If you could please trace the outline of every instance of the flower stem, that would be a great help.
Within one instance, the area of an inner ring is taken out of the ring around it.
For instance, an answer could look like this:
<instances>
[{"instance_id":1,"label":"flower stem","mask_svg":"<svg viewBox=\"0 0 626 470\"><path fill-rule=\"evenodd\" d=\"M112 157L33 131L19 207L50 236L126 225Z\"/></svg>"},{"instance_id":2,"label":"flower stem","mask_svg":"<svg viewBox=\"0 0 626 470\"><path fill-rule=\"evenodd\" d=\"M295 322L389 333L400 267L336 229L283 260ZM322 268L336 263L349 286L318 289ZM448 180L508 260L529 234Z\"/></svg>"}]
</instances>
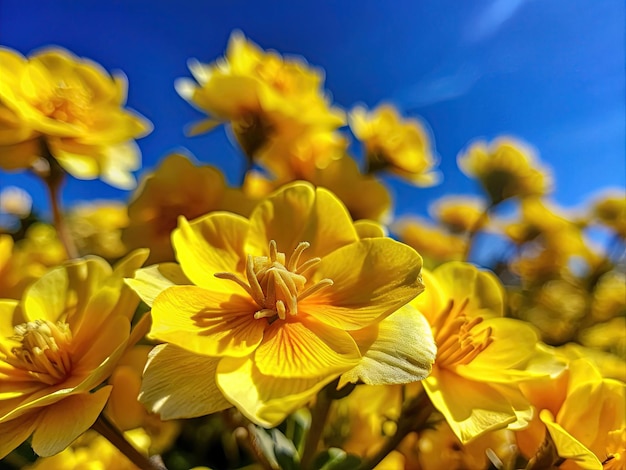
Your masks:
<instances>
[{"instance_id":1,"label":"flower stem","mask_svg":"<svg viewBox=\"0 0 626 470\"><path fill-rule=\"evenodd\" d=\"M490 213L495 206L495 204L491 204L486 207L469 231L467 235L467 239L463 257L463 260L468 261L477 235L483 227L487 220Z\"/></svg>"},{"instance_id":2,"label":"flower stem","mask_svg":"<svg viewBox=\"0 0 626 470\"><path fill-rule=\"evenodd\" d=\"M40 140L42 155L47 164L45 168L35 168L35 173L42 178L47 187L53 216L53 221L59 238L65 249L67 257L70 259L79 257L76 247L63 218L60 200L60 190L65 178L65 172L52 155L44 138Z\"/></svg>"},{"instance_id":3,"label":"flower stem","mask_svg":"<svg viewBox=\"0 0 626 470\"><path fill-rule=\"evenodd\" d=\"M546 431L545 438L543 442L537 451L536 455L531 458L524 470L538 470L551 468L555 468L561 465L566 460L558 456L555 445L549 432Z\"/></svg>"},{"instance_id":4,"label":"flower stem","mask_svg":"<svg viewBox=\"0 0 626 470\"><path fill-rule=\"evenodd\" d=\"M136 466L142 470L166 470L159 456L155 456L150 458L142 454L130 443L126 440L122 433L104 414L101 414L91 428L104 437L110 442Z\"/></svg>"},{"instance_id":5,"label":"flower stem","mask_svg":"<svg viewBox=\"0 0 626 470\"><path fill-rule=\"evenodd\" d=\"M396 432L383 445L376 454L362 463L358 470L372 470L391 452L403 441L406 436L412 432L422 430L427 426L428 420L435 408L424 390L417 396L405 404L398 420Z\"/></svg>"}]
</instances>

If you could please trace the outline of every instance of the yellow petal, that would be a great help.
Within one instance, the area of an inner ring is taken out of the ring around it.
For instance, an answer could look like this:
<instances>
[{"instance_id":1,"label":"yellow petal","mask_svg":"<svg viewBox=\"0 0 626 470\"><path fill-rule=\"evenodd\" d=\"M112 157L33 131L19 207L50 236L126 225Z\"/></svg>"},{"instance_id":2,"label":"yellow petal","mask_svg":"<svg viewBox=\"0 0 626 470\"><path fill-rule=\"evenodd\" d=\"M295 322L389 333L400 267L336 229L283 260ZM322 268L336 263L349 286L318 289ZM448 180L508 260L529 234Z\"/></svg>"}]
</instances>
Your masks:
<instances>
[{"instance_id":1,"label":"yellow petal","mask_svg":"<svg viewBox=\"0 0 626 470\"><path fill-rule=\"evenodd\" d=\"M220 359L208 357L189 352L181 348L169 344L156 346L150 353L144 372L139 400L154 412L160 414L162 419L170 419L189 418L207 415L231 407L231 403L227 401L216 385L215 374Z\"/></svg>"},{"instance_id":2,"label":"yellow petal","mask_svg":"<svg viewBox=\"0 0 626 470\"><path fill-rule=\"evenodd\" d=\"M250 354L261 342L267 322L262 319L256 320L253 316L258 307L250 298L222 292L213 292L194 286L174 286L162 292L154 301L152 312L153 321L150 336L163 341L168 342L197 353L212 356L244 356Z\"/></svg>"},{"instance_id":3,"label":"yellow petal","mask_svg":"<svg viewBox=\"0 0 626 470\"><path fill-rule=\"evenodd\" d=\"M435 408L441 412L457 437L464 443L488 431L503 428L517 420L515 411L504 396L488 384L468 380L446 370L439 369L422 382Z\"/></svg>"},{"instance_id":4,"label":"yellow petal","mask_svg":"<svg viewBox=\"0 0 626 470\"><path fill-rule=\"evenodd\" d=\"M602 464L598 457L586 447L577 440L560 425L554 421L554 416L547 410L542 410L539 415L540 419L545 425L555 445L559 456L574 461L581 469L588 470L602 470Z\"/></svg>"},{"instance_id":5,"label":"yellow petal","mask_svg":"<svg viewBox=\"0 0 626 470\"><path fill-rule=\"evenodd\" d=\"M377 222L363 219L354 222L354 226L356 230L358 235L360 239L366 238L370 238L383 237L388 236L385 226Z\"/></svg>"},{"instance_id":6,"label":"yellow petal","mask_svg":"<svg viewBox=\"0 0 626 470\"><path fill-rule=\"evenodd\" d=\"M184 274L180 265L173 263L162 263L162 264L150 266L136 271L133 279L125 279L126 284L130 286L140 297L147 305L152 306L155 298L164 290L169 287L176 285L188 285L193 284Z\"/></svg>"},{"instance_id":7,"label":"yellow petal","mask_svg":"<svg viewBox=\"0 0 626 470\"><path fill-rule=\"evenodd\" d=\"M14 317L17 312L17 309L19 302L15 300L3 299L0 302L0 345L2 345L5 340L15 334L14 327L15 324Z\"/></svg>"},{"instance_id":8,"label":"yellow petal","mask_svg":"<svg viewBox=\"0 0 626 470\"><path fill-rule=\"evenodd\" d=\"M349 330L360 329L400 308L423 290L420 274L422 260L418 253L408 246L387 238L372 238L358 241L334 251L323 258L319 264L312 278L313 282L326 278L331 278L335 284L304 299L300 303L302 310L333 327Z\"/></svg>"},{"instance_id":9,"label":"yellow petal","mask_svg":"<svg viewBox=\"0 0 626 470\"><path fill-rule=\"evenodd\" d=\"M320 377L345 371L356 365L361 356L356 344L350 335L344 331L330 327L312 318L303 317L299 320L285 321L277 320L266 329L263 337L263 341L256 350L254 356L255 363L261 373L267 376L309 378Z\"/></svg>"},{"instance_id":10,"label":"yellow petal","mask_svg":"<svg viewBox=\"0 0 626 470\"><path fill-rule=\"evenodd\" d=\"M68 447L75 439L92 426L105 405L111 391L112 386L106 386L91 394L87 393L72 395L57 403L42 410L41 415L32 439L32 449L39 455L45 457L53 455Z\"/></svg>"},{"instance_id":11,"label":"yellow petal","mask_svg":"<svg viewBox=\"0 0 626 470\"><path fill-rule=\"evenodd\" d=\"M279 251L290 255L301 242L310 242L310 248L304 251L301 258L302 262L315 257L322 257L338 248L356 241L358 237L347 209L333 194L322 188L315 189L310 183L296 182L283 187L260 203L253 211L250 217L250 230L246 245L247 252L259 255L266 255L270 240L275 240Z\"/></svg>"},{"instance_id":12,"label":"yellow petal","mask_svg":"<svg viewBox=\"0 0 626 470\"><path fill-rule=\"evenodd\" d=\"M363 329L350 332L361 349L363 357L357 366L342 375L340 381L339 388L348 382L355 383L360 380L368 385L401 384L422 380L430 374L436 354L436 348L430 327L424 316L411 306L406 305L379 323Z\"/></svg>"},{"instance_id":13,"label":"yellow petal","mask_svg":"<svg viewBox=\"0 0 626 470\"><path fill-rule=\"evenodd\" d=\"M335 376L304 379L300 378L280 378L262 375L249 358L223 358L217 368L216 383L225 396L231 402L249 419L257 424L268 428L276 426L295 410L305 405L312 400L320 389L335 378Z\"/></svg>"},{"instance_id":14,"label":"yellow petal","mask_svg":"<svg viewBox=\"0 0 626 470\"><path fill-rule=\"evenodd\" d=\"M213 289L231 290L231 282L218 281L213 275L218 272L229 272L238 273L244 271L246 256L243 249L244 241L249 225L248 221L242 217L231 213L220 212L207 215L190 223L182 216L179 220L179 227L173 232L172 239L177 258L185 274L196 285Z\"/></svg>"},{"instance_id":15,"label":"yellow petal","mask_svg":"<svg viewBox=\"0 0 626 470\"><path fill-rule=\"evenodd\" d=\"M34 412L17 419L2 423L0 423L0 435L3 437L0 440L0 459L2 459L26 440L33 432L37 423L38 413Z\"/></svg>"}]
</instances>

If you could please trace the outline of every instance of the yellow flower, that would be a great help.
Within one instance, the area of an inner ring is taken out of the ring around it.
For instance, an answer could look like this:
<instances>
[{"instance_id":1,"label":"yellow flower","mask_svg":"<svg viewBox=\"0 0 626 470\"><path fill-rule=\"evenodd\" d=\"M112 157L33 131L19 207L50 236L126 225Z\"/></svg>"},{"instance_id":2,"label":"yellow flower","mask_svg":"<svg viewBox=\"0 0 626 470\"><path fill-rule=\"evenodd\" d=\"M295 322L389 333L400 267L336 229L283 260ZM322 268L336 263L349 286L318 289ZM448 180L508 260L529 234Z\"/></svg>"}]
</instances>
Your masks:
<instances>
[{"instance_id":1,"label":"yellow flower","mask_svg":"<svg viewBox=\"0 0 626 470\"><path fill-rule=\"evenodd\" d=\"M422 290L420 279L421 258L413 249L392 240L377 235L372 224L353 224L346 209L330 191L297 182L278 191L260 203L248 219L229 213L213 213L189 223L182 217L172 239L180 266L169 264L138 271L136 279L127 281L152 308L153 322L150 337L168 343L154 348L144 374L141 400L166 419L204 415L235 405L246 417L263 426L274 426L296 409L306 404L325 384L350 371L345 381L361 380L369 384L421 380L429 371L435 350L425 320L413 308L403 306Z\"/></svg>"},{"instance_id":2,"label":"yellow flower","mask_svg":"<svg viewBox=\"0 0 626 470\"><path fill-rule=\"evenodd\" d=\"M171 233L176 227L178 217L182 215L189 219L217 210L235 210L245 212L246 206L251 205L241 191L227 188L222 174L218 169L208 165L199 166L183 154L173 153L164 158L157 169L143 179L133 195L128 208L129 223L122 233L122 240L130 249L144 247L151 249L148 263L152 263L175 260L170 238Z\"/></svg>"},{"instance_id":3,"label":"yellow flower","mask_svg":"<svg viewBox=\"0 0 626 470\"><path fill-rule=\"evenodd\" d=\"M477 178L491 199L491 203L495 205L510 197L524 197L534 195L543 195L550 191L551 183L551 178L547 171L539 166L532 150L523 143L508 137L503 137L493 141L489 145L483 141L478 141L472 144L466 152L458 155L458 165L465 174L471 177Z\"/></svg>"},{"instance_id":4,"label":"yellow flower","mask_svg":"<svg viewBox=\"0 0 626 470\"><path fill-rule=\"evenodd\" d=\"M410 303L425 315L432 328L438 350L432 373L422 383L435 408L441 412L457 437L464 443L488 431L508 427L512 429L523 427L531 416L530 406L517 387L516 382L529 376L523 369L535 354L535 348L538 338L533 329L527 323L502 317L503 309L503 289L495 276L466 263L452 262L440 266L432 272L424 271L425 293Z\"/></svg>"},{"instance_id":5,"label":"yellow flower","mask_svg":"<svg viewBox=\"0 0 626 470\"><path fill-rule=\"evenodd\" d=\"M16 242L8 235L0 235L0 298L20 299L23 293L28 286L43 275L48 269L61 263L66 259L66 253L52 226L41 223L35 223L26 230L25 238Z\"/></svg>"},{"instance_id":6,"label":"yellow flower","mask_svg":"<svg viewBox=\"0 0 626 470\"><path fill-rule=\"evenodd\" d=\"M182 97L209 115L209 119L200 122L191 127L190 133L195 135L209 131L221 123L228 123L246 155L251 158L272 139L296 135L304 130L317 127L329 129L336 129L344 124L343 113L329 106L328 100L323 91L323 72L310 67L303 59L285 58L273 51L264 51L236 31L231 35L225 57L208 66L195 60L189 62L189 68L196 81L182 77L176 81L176 89Z\"/></svg>"},{"instance_id":7,"label":"yellow flower","mask_svg":"<svg viewBox=\"0 0 626 470\"><path fill-rule=\"evenodd\" d=\"M23 168L31 165L35 157L44 156L41 142L64 169L79 179L93 179L98 177L109 184L126 189L132 188L135 183L130 172L140 167L140 153L133 139L146 134L150 129L150 124L143 118L123 108L126 97L126 78L120 74L112 77L97 64L86 59L78 58L61 48L49 48L37 52L25 59L12 50L0 50L2 60L9 59L8 65L1 69L0 79L0 166L6 169ZM15 137L6 139L5 135L12 132ZM16 126L20 130L15 134Z\"/></svg>"},{"instance_id":8,"label":"yellow flower","mask_svg":"<svg viewBox=\"0 0 626 470\"><path fill-rule=\"evenodd\" d=\"M121 232L129 223L126 205L118 201L94 201L75 205L68 212L66 216L66 222L80 255L97 255L109 260L115 260L126 254L127 250L121 239Z\"/></svg>"},{"instance_id":9,"label":"yellow flower","mask_svg":"<svg viewBox=\"0 0 626 470\"><path fill-rule=\"evenodd\" d=\"M368 162L368 172L372 173L380 170L387 170L398 175L412 183L418 186L431 186L438 183L441 175L433 169L437 162L432 150L429 136L423 125L417 119L402 119L395 108L391 105L383 104L370 113L363 107L356 107L350 114L350 127L355 136L363 143L365 150L365 156Z\"/></svg>"},{"instance_id":10,"label":"yellow flower","mask_svg":"<svg viewBox=\"0 0 626 470\"><path fill-rule=\"evenodd\" d=\"M0 394L0 458L5 456L30 436L33 449L38 455L48 456L58 453L92 425L104 407L111 390L110 386L102 387L93 392L110 374L117 360L126 348L130 332L130 322L139 300L123 283L123 278L132 274L146 258L146 253L136 252L123 261L113 270L104 260L94 257L77 260L51 270L29 288L21 301L0 300L0 379L2 383Z\"/></svg>"},{"instance_id":11,"label":"yellow flower","mask_svg":"<svg viewBox=\"0 0 626 470\"><path fill-rule=\"evenodd\" d=\"M608 191L593 202L591 212L591 218L613 229L622 239L626 239L626 194L621 190Z\"/></svg>"},{"instance_id":12,"label":"yellow flower","mask_svg":"<svg viewBox=\"0 0 626 470\"><path fill-rule=\"evenodd\" d=\"M598 280L593 291L593 297L591 301L591 314L595 321L605 321L617 316L626 314L626 274L615 270L611 270L602 275Z\"/></svg>"},{"instance_id":13,"label":"yellow flower","mask_svg":"<svg viewBox=\"0 0 626 470\"><path fill-rule=\"evenodd\" d=\"M566 470L579 469L594 470L623 468L626 449L626 387L624 383L616 380L603 378L594 366L583 358L571 362L570 367L554 379L547 381L536 381L523 384L524 392L538 412L528 428L517 433L519 449L529 457L536 453L548 432L555 445L558 456L567 460L558 467Z\"/></svg>"},{"instance_id":14,"label":"yellow flower","mask_svg":"<svg viewBox=\"0 0 626 470\"><path fill-rule=\"evenodd\" d=\"M437 199L429 208L429 212L433 218L443 225L452 233L456 234L474 231L480 228L479 224L483 225L487 222L486 207L486 203L483 199L464 195L462 196L447 196Z\"/></svg>"}]
</instances>

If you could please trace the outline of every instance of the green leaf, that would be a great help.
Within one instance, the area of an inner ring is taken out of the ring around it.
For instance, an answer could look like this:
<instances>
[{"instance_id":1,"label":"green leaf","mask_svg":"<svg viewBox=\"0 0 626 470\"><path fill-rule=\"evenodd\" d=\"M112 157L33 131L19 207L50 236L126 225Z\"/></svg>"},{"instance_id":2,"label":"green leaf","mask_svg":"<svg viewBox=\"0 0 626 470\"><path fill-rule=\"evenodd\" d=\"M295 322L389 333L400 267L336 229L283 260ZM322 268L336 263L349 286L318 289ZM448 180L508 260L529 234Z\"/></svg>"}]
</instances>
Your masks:
<instances>
[{"instance_id":1,"label":"green leaf","mask_svg":"<svg viewBox=\"0 0 626 470\"><path fill-rule=\"evenodd\" d=\"M313 463L313 468L316 470L353 470L359 467L361 463L361 459L355 455L349 454L339 448L330 448L317 455Z\"/></svg>"}]
</instances>

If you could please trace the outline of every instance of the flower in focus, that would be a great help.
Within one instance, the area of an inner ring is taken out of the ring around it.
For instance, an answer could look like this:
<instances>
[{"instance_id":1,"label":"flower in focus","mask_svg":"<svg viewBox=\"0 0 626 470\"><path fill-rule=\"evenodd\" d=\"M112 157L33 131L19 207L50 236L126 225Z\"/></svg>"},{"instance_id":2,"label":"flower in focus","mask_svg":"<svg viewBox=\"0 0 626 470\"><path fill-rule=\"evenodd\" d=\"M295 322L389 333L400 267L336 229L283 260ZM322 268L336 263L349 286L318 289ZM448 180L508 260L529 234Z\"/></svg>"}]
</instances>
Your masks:
<instances>
[{"instance_id":1,"label":"flower in focus","mask_svg":"<svg viewBox=\"0 0 626 470\"><path fill-rule=\"evenodd\" d=\"M256 157L257 152L274 139L292 136L313 128L336 129L344 124L343 112L331 107L323 90L323 72L311 67L302 59L283 57L274 51L264 51L236 31L231 35L225 57L208 66L195 60L189 62L189 68L195 80L183 78L176 80L176 90L182 97L207 114L209 118L192 126L190 133L194 135L206 132L221 123L228 123L245 154L250 158Z\"/></svg>"},{"instance_id":2,"label":"flower in focus","mask_svg":"<svg viewBox=\"0 0 626 470\"><path fill-rule=\"evenodd\" d=\"M47 48L25 58L10 49L0 49L0 63L5 63L0 70L0 163L0 167L7 169L27 168L39 157L46 157L48 151L67 172L80 179L100 178L109 184L124 189L134 188L134 179L130 172L139 168L140 153L133 139L149 133L150 124L140 116L124 108L126 96L126 79L121 73L112 77L97 64L85 59L76 57L61 48Z\"/></svg>"},{"instance_id":3,"label":"flower in focus","mask_svg":"<svg viewBox=\"0 0 626 470\"><path fill-rule=\"evenodd\" d=\"M431 186L438 183L441 175L433 170L437 162L432 150L429 136L423 125L415 119L402 120L394 106L383 104L370 113L364 107L356 107L350 114L350 128L359 141L364 145L365 154L368 164L368 173L386 170L396 174L418 186Z\"/></svg>"},{"instance_id":4,"label":"flower in focus","mask_svg":"<svg viewBox=\"0 0 626 470\"><path fill-rule=\"evenodd\" d=\"M595 367L585 359L579 359L571 362L567 370L563 371L556 380L546 381L534 381L523 384L523 391L538 412L527 429L517 432L518 445L523 454L530 457L536 453L545 439L546 431L550 435L558 456L567 460L558 467L565 470L578 469L623 469L626 452L626 387L624 383L616 380L603 378Z\"/></svg>"},{"instance_id":5,"label":"flower in focus","mask_svg":"<svg viewBox=\"0 0 626 470\"><path fill-rule=\"evenodd\" d=\"M55 230L52 226L41 223L35 223L28 228L23 239L16 242L8 235L0 235L0 298L20 299L28 286L43 275L48 269L61 263L66 259L65 249L58 238Z\"/></svg>"},{"instance_id":6,"label":"flower in focus","mask_svg":"<svg viewBox=\"0 0 626 470\"><path fill-rule=\"evenodd\" d=\"M217 169L208 165L199 166L183 154L173 153L164 158L158 168L141 181L140 185L133 195L128 208L129 225L122 231L122 240L130 249L144 247L151 249L148 263L174 261L174 254L171 242L171 233L176 227L178 217L182 215L191 219L215 210L226 210L241 211L251 204L240 191L227 188L222 173Z\"/></svg>"},{"instance_id":7,"label":"flower in focus","mask_svg":"<svg viewBox=\"0 0 626 470\"><path fill-rule=\"evenodd\" d=\"M535 354L535 349L538 339L532 327L523 322L503 317L503 289L495 276L466 263L452 262L440 266L432 272L424 271L425 293L410 303L426 316L432 328L438 350L432 373L422 383L435 408L442 413L454 433L463 444L486 432L506 427L513 429L523 427L532 414L530 406L519 390L517 382L529 377L524 369Z\"/></svg>"},{"instance_id":8,"label":"flower in focus","mask_svg":"<svg viewBox=\"0 0 626 470\"><path fill-rule=\"evenodd\" d=\"M130 332L130 321L140 300L123 282L123 278L133 274L148 255L144 252L134 252L113 269L102 259L95 257L80 259L51 270L29 288L21 301L0 300L0 377L2 384L0 395L0 459L32 435L31 446L38 455L49 456L58 453L92 425L104 407L111 391L110 385L95 390L109 375L128 343Z\"/></svg>"},{"instance_id":9,"label":"flower in focus","mask_svg":"<svg viewBox=\"0 0 626 470\"><path fill-rule=\"evenodd\" d=\"M72 237L81 256L91 254L103 257L108 260L114 260L123 256L128 251L121 239L121 232L129 223L126 204L116 201L94 201L75 205L67 213L66 220Z\"/></svg>"},{"instance_id":10,"label":"flower in focus","mask_svg":"<svg viewBox=\"0 0 626 470\"><path fill-rule=\"evenodd\" d=\"M523 143L507 137L503 137L495 140L489 144L483 141L477 141L470 146L465 153L458 155L458 165L463 172L470 177L478 179L490 198L492 206L505 200L514 197L540 196L549 192L551 188L551 175L537 163L533 151Z\"/></svg>"},{"instance_id":11,"label":"flower in focus","mask_svg":"<svg viewBox=\"0 0 626 470\"><path fill-rule=\"evenodd\" d=\"M274 193L259 204L248 219L226 212L211 213L190 223L182 217L172 237L180 267L170 264L140 270L134 279L127 281L152 308L153 322L150 337L167 343L154 348L144 373L141 400L165 419L205 415L235 405L244 415L258 424L271 427L281 422L290 412L306 404L325 384L355 368L345 381L363 380L367 383L419 380L428 374L435 349L424 318L405 304L422 291L420 279L421 258L413 249L385 237L362 238L358 230L366 229L368 236L376 233L371 225L354 224L340 201L330 191L297 182Z\"/></svg>"}]
</instances>

